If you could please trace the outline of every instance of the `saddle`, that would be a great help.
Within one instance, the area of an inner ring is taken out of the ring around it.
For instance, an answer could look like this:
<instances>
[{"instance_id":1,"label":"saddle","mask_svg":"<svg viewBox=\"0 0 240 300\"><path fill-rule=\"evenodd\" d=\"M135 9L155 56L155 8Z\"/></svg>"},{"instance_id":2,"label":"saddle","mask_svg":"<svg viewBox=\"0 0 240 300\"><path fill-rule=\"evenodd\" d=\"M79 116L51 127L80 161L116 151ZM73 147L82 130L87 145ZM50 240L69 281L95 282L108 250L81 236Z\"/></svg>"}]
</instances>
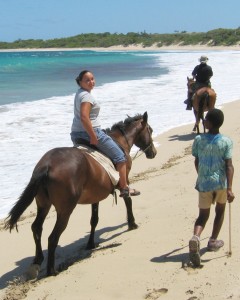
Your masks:
<instances>
[{"instance_id":1,"label":"saddle","mask_svg":"<svg viewBox=\"0 0 240 300\"><path fill-rule=\"evenodd\" d=\"M94 150L104 155L106 155L103 152L94 145L90 144L91 143L87 140L81 138L77 138L76 141L77 144L86 146L93 149ZM118 146L123 152L126 155L125 151L120 144L115 141L115 142ZM110 157L109 159L111 160ZM112 163L114 164L113 161Z\"/></svg>"},{"instance_id":2,"label":"saddle","mask_svg":"<svg viewBox=\"0 0 240 300\"><path fill-rule=\"evenodd\" d=\"M97 147L91 144L90 143L89 141L81 138L77 138L76 141L77 144L86 146L95 150L99 152L102 152L98 149L97 148Z\"/></svg>"},{"instance_id":3,"label":"saddle","mask_svg":"<svg viewBox=\"0 0 240 300\"><path fill-rule=\"evenodd\" d=\"M105 170L108 174L110 178L112 183L115 187L118 183L119 179L119 172L116 170L114 165L111 159L101 152L98 148L91 144L87 140L80 138L79 138L75 140L78 144L77 148L83 151L89 155L97 161Z\"/></svg>"}]
</instances>

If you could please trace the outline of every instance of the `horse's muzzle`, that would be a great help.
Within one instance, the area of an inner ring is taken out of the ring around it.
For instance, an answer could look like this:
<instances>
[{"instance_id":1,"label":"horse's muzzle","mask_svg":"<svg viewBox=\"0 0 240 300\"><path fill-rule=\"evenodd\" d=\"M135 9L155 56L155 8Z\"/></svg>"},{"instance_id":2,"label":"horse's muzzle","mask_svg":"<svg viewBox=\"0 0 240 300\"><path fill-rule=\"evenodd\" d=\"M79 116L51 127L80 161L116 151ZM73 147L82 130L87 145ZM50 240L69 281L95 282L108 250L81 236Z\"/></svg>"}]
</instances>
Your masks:
<instances>
[{"instance_id":1,"label":"horse's muzzle","mask_svg":"<svg viewBox=\"0 0 240 300\"><path fill-rule=\"evenodd\" d=\"M145 152L146 158L151 159L152 159L156 156L157 152L157 151L154 145L152 144L151 148L150 146L149 149Z\"/></svg>"}]
</instances>

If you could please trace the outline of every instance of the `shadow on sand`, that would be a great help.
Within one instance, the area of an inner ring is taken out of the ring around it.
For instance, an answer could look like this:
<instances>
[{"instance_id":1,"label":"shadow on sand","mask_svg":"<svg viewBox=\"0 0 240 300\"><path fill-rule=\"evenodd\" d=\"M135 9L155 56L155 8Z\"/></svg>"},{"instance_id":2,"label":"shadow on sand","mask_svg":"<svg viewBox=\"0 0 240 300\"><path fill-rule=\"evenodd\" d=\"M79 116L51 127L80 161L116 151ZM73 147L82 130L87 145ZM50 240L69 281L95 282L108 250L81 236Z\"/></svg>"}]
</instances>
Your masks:
<instances>
[{"instance_id":1,"label":"shadow on sand","mask_svg":"<svg viewBox=\"0 0 240 300\"><path fill-rule=\"evenodd\" d=\"M186 248L188 249L188 245L183 247L175 249L172 251L157 257L153 257L150 261L156 263L160 263L173 262L178 263L182 265L183 268L185 264L189 266L190 261L189 260L189 252L185 253L175 254L174 253L178 252ZM204 259L203 257L206 252L208 252L207 247L205 247L200 250L201 262L204 263L227 256L227 254L219 256L209 259ZM201 266L195 268L201 268L203 267L202 263Z\"/></svg>"},{"instance_id":2,"label":"shadow on sand","mask_svg":"<svg viewBox=\"0 0 240 300\"><path fill-rule=\"evenodd\" d=\"M174 140L183 141L193 141L196 136L196 133L189 133L191 134L181 135L173 135L169 137L169 141L176 141Z\"/></svg>"},{"instance_id":3,"label":"shadow on sand","mask_svg":"<svg viewBox=\"0 0 240 300\"><path fill-rule=\"evenodd\" d=\"M109 245L98 247L99 244L108 242L128 231L128 229L117 233L113 232L127 226L127 222L122 224L117 226L111 227L107 227L102 229L96 230L95 234L96 248L92 250L86 250L86 246L89 238L89 234L70 244L63 247L57 245L56 252L56 257L55 262L57 271L61 272L65 270L70 266L77 262L90 258L93 252L106 250L107 249L117 247L121 245L120 243L113 243ZM9 283L14 281L17 279L23 282L24 278L24 274L32 263L34 256L28 257L16 262L16 268L4 274L0 279L0 289L3 289L7 287ZM47 249L43 251L45 259L41 267L41 270L39 275L39 279L44 278L46 275ZM102 235L108 233L112 233L107 236L107 238L101 238L101 234Z\"/></svg>"}]
</instances>

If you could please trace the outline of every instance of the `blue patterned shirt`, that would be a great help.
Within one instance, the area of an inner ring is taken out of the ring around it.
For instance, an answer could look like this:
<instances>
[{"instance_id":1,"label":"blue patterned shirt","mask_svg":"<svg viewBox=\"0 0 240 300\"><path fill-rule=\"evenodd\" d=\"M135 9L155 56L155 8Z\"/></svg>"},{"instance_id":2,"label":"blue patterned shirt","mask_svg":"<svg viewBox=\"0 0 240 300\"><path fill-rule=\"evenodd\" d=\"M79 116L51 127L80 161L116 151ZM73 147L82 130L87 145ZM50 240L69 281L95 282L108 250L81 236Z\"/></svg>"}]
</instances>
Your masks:
<instances>
[{"instance_id":1,"label":"blue patterned shirt","mask_svg":"<svg viewBox=\"0 0 240 300\"><path fill-rule=\"evenodd\" d=\"M198 159L198 176L196 184L196 189L200 192L205 192L226 189L227 187L226 169L225 160L232 158L232 152L233 144L231 139L221 134L215 134L217 135L206 133L208 134L197 135L193 143L192 150L192 155Z\"/></svg>"}]
</instances>

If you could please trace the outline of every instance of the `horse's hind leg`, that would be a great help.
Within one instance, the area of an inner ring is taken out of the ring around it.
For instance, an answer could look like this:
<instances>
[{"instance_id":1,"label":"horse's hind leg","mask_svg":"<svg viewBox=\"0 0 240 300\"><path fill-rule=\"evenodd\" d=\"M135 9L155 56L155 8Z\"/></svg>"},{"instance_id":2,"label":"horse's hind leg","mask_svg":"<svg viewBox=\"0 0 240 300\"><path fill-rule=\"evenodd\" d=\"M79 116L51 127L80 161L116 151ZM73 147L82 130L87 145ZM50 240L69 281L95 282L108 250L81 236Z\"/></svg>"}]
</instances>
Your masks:
<instances>
[{"instance_id":1,"label":"horse's hind leg","mask_svg":"<svg viewBox=\"0 0 240 300\"><path fill-rule=\"evenodd\" d=\"M127 213L128 229L130 230L137 229L138 227L138 226L135 222L135 220L132 209L132 201L131 197L127 196L125 198L124 196L125 206L126 204Z\"/></svg>"},{"instance_id":2,"label":"horse's hind leg","mask_svg":"<svg viewBox=\"0 0 240 300\"><path fill-rule=\"evenodd\" d=\"M199 133L199 117L198 113L194 108L195 123L195 124L192 130L194 133L196 130L198 135Z\"/></svg>"},{"instance_id":3,"label":"horse's hind leg","mask_svg":"<svg viewBox=\"0 0 240 300\"><path fill-rule=\"evenodd\" d=\"M96 204L92 204L92 214L90 223L91 225L91 230L89 239L87 245L86 249L93 249L95 248L95 244L94 240L95 230L98 223L99 218L98 215L99 207L99 203L94 203Z\"/></svg>"},{"instance_id":4,"label":"horse's hind leg","mask_svg":"<svg viewBox=\"0 0 240 300\"><path fill-rule=\"evenodd\" d=\"M47 274L48 276L57 275L57 273L55 270L55 251L58 244L59 239L62 233L66 228L71 214L75 206L70 209L61 213L57 213L57 220L55 224L54 228L48 239L48 255L47 270Z\"/></svg>"},{"instance_id":5,"label":"horse's hind leg","mask_svg":"<svg viewBox=\"0 0 240 300\"><path fill-rule=\"evenodd\" d=\"M48 213L51 206L52 205L49 205L45 207L39 207L38 205L37 211L37 215L35 220L33 223L31 228L32 228L33 235L36 247L35 257L33 261L33 264L36 264L41 265L44 259L41 243L42 229L43 224L46 217Z\"/></svg>"}]
</instances>

